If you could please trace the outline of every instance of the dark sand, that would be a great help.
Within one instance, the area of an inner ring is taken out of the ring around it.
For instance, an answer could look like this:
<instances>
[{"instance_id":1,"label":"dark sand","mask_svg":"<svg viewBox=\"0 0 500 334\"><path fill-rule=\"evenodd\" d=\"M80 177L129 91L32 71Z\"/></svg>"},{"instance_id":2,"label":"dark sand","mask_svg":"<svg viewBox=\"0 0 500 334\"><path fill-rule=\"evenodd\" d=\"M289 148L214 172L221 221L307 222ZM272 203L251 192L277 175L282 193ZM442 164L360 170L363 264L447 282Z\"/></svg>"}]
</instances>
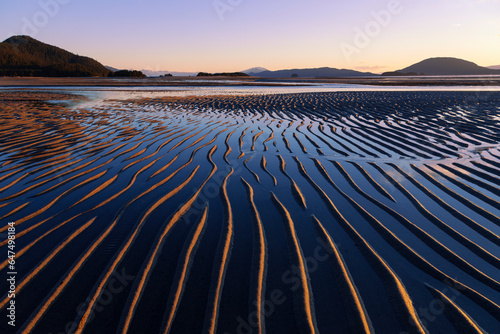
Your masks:
<instances>
[{"instance_id":1,"label":"dark sand","mask_svg":"<svg viewBox=\"0 0 500 334\"><path fill-rule=\"evenodd\" d=\"M87 101L78 95L36 91L0 92L0 190L1 276L7 277L7 222L16 222L16 330L7 325L7 280L0 280L0 333L59 333L68 331L82 333L329 333L495 333L500 326L500 92L350 92L265 95L146 98L122 101L112 100L79 108L46 101ZM43 79L1 79L0 84L32 85L46 83ZM52 79L54 85L113 81L97 79Z\"/></svg>"}]
</instances>

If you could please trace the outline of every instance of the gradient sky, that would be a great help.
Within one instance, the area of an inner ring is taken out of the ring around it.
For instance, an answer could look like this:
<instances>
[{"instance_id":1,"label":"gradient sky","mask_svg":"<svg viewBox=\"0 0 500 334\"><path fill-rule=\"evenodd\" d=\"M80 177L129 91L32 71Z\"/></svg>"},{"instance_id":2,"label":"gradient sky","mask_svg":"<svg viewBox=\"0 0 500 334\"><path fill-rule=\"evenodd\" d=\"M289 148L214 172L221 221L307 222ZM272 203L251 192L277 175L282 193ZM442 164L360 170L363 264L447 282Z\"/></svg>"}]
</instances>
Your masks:
<instances>
[{"instance_id":1,"label":"gradient sky","mask_svg":"<svg viewBox=\"0 0 500 334\"><path fill-rule=\"evenodd\" d=\"M180 71L237 71L260 65L272 70L292 68L323 67L349 68L377 72L400 69L429 57L448 56L466 59L483 66L500 65L500 0L288 0L47 0L2 0L0 4L0 41L17 34L28 34L39 40L97 60L106 65L122 68ZM399 3L398 9L385 18L384 24L376 23L372 13L386 11L391 2ZM371 36L361 37L359 32L367 29Z\"/></svg>"}]
</instances>

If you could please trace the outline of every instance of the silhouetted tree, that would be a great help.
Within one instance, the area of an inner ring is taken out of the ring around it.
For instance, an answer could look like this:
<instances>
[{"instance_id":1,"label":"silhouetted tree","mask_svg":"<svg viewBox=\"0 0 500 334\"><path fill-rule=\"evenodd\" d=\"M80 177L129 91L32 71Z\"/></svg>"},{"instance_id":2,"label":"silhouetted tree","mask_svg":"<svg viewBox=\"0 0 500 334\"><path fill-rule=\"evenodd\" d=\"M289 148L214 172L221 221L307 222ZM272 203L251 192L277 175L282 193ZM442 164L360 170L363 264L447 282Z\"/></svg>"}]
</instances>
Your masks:
<instances>
[{"instance_id":1,"label":"silhouetted tree","mask_svg":"<svg viewBox=\"0 0 500 334\"><path fill-rule=\"evenodd\" d=\"M146 75L140 71L132 70L133 71L127 70L118 70L120 71L115 71L112 76L115 77L133 77L142 78L146 77Z\"/></svg>"}]
</instances>

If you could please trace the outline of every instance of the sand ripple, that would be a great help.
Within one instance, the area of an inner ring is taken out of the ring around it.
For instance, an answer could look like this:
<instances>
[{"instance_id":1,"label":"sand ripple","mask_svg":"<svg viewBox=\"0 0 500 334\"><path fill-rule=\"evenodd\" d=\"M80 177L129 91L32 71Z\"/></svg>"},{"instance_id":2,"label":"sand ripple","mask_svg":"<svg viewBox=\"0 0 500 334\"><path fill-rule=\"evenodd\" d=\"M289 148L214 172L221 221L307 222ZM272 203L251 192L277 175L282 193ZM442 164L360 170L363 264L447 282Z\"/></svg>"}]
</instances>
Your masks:
<instances>
[{"instance_id":1,"label":"sand ripple","mask_svg":"<svg viewBox=\"0 0 500 334\"><path fill-rule=\"evenodd\" d=\"M73 332L78 333L422 333L495 333L500 327L500 92L354 92L152 98L106 101L78 106L81 96L39 90L0 93L0 234L5 237L9 221L16 222L17 320L19 333ZM0 314L5 320L9 298L5 293L0 300ZM7 276L8 260L0 259L0 271ZM7 252L7 239L1 239L0 249ZM5 321L1 321L0 332L9 332ZM8 292L5 279L0 287ZM46 102L59 100L76 104Z\"/></svg>"}]
</instances>

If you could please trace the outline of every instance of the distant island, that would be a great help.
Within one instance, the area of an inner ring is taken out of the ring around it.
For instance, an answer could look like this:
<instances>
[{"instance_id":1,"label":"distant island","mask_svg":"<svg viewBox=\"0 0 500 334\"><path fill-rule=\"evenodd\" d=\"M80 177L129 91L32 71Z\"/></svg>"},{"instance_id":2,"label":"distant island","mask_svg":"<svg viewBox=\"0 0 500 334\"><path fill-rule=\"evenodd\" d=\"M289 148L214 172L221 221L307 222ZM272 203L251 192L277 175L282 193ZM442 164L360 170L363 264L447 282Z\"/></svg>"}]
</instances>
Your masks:
<instances>
[{"instance_id":1,"label":"distant island","mask_svg":"<svg viewBox=\"0 0 500 334\"><path fill-rule=\"evenodd\" d=\"M143 78L147 76L143 73L144 72L133 70L119 70L114 72L113 73L113 74L107 76L120 77L130 77Z\"/></svg>"},{"instance_id":2,"label":"distant island","mask_svg":"<svg viewBox=\"0 0 500 334\"><path fill-rule=\"evenodd\" d=\"M248 77L249 75L245 73L241 72L237 72L227 73L226 72L222 73L213 73L199 72L197 75L197 77L210 77L217 76L236 77Z\"/></svg>"},{"instance_id":3,"label":"distant island","mask_svg":"<svg viewBox=\"0 0 500 334\"><path fill-rule=\"evenodd\" d=\"M378 74L367 72L361 72L353 70L345 69L339 69L327 67L323 67L319 68L299 69L277 70L279 71L271 71L267 70L262 72L253 72L251 76L255 76L263 78L324 78L347 77L357 77L378 76Z\"/></svg>"},{"instance_id":4,"label":"distant island","mask_svg":"<svg viewBox=\"0 0 500 334\"><path fill-rule=\"evenodd\" d=\"M461 59L448 57L439 57L435 58L430 58L417 63L398 71L382 73L382 76L405 76L428 75L434 76L447 75L500 75L500 70L480 66L472 62Z\"/></svg>"},{"instance_id":5,"label":"distant island","mask_svg":"<svg viewBox=\"0 0 500 334\"><path fill-rule=\"evenodd\" d=\"M0 44L0 76L18 77L124 77L146 77L141 71L112 71L97 61L91 58L74 54L58 47L43 43L28 36L12 36Z\"/></svg>"}]
</instances>

